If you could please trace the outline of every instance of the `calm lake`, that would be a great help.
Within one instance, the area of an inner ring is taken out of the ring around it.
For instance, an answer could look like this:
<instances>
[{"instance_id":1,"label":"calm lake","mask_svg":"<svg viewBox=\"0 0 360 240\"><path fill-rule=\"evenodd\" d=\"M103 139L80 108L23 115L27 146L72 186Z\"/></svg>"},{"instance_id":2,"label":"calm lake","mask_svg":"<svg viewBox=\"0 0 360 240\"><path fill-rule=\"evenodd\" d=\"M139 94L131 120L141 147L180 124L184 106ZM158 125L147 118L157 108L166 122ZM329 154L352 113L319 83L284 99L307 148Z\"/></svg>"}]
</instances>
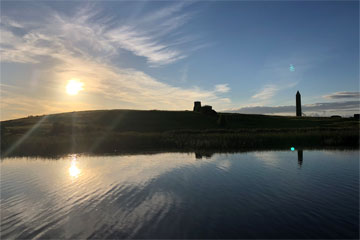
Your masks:
<instances>
[{"instance_id":1,"label":"calm lake","mask_svg":"<svg viewBox=\"0 0 360 240\"><path fill-rule=\"evenodd\" d=\"M100 156L71 155L58 159L34 158L7 158L1 160L1 238L66 238L70 239L103 238L359 238L359 151L327 151L275 151L204 155L192 153L163 153L148 155Z\"/></svg>"}]
</instances>

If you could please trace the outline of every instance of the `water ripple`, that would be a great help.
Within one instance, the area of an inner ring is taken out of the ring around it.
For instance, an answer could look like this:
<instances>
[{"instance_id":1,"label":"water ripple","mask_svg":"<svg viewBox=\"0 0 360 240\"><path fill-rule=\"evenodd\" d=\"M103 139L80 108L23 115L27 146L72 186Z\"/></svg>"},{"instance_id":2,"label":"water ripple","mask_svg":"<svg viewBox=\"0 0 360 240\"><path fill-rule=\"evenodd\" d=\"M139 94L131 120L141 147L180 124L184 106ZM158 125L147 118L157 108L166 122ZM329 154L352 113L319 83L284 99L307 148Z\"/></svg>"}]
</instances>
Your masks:
<instances>
[{"instance_id":1,"label":"water ripple","mask_svg":"<svg viewBox=\"0 0 360 240\"><path fill-rule=\"evenodd\" d=\"M82 238L235 238L350 238L358 235L359 189L358 150L345 155L337 152L323 153L325 152L304 152L303 166L299 169L297 160L288 152L265 152L259 153L215 155L211 158L200 160L189 154L169 154L97 157L85 156L64 158L56 161L49 161L26 159L21 158L1 161L1 238L5 239L24 238L28 239L59 238L74 239Z\"/></svg>"}]
</instances>

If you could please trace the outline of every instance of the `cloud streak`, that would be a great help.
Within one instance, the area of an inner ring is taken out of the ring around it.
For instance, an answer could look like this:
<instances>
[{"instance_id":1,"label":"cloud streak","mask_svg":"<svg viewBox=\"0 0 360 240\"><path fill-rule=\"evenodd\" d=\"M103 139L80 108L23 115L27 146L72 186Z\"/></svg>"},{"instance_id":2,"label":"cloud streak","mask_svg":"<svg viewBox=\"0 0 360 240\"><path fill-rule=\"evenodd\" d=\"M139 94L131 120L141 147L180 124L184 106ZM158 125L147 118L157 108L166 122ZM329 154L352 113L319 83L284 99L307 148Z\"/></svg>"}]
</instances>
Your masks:
<instances>
[{"instance_id":1,"label":"cloud streak","mask_svg":"<svg viewBox=\"0 0 360 240\"><path fill-rule=\"evenodd\" d=\"M144 57L151 66L159 66L175 62L186 57L188 53L180 49L182 46L191 44L193 37L189 36L185 38L174 37L181 26L185 24L190 18L190 14L178 14L184 4L177 4L163 8L152 14L127 24L122 24L112 21L110 17L101 17L101 12L90 7L83 8L71 17L57 12L53 12L50 18L37 22L36 30L32 28L31 32L25 35L23 40L19 39L10 29L15 26L24 30L29 30L29 24L18 22L6 16L2 17L1 21L2 25L1 32L2 37L1 44L8 47L2 47L2 61L19 62L35 62L34 55L46 55L50 53L45 51L41 52L41 48L35 48L48 44L55 45L49 42L49 35L54 41L54 37L58 39L66 39L69 43L65 46L80 54L84 54L84 51L90 51L94 54L105 55L117 55L119 47L132 53L137 56ZM21 42L32 43L32 48L20 49L18 47ZM167 41L162 40L165 35L167 36ZM173 16L168 14L173 12ZM15 44L18 48L13 48ZM22 54L25 50L26 54Z\"/></svg>"},{"instance_id":2,"label":"cloud streak","mask_svg":"<svg viewBox=\"0 0 360 240\"><path fill-rule=\"evenodd\" d=\"M254 99L262 100L266 100L272 98L280 89L280 88L274 85L265 85L263 89L258 92L254 95L251 97Z\"/></svg>"},{"instance_id":3,"label":"cloud streak","mask_svg":"<svg viewBox=\"0 0 360 240\"><path fill-rule=\"evenodd\" d=\"M358 112L360 108L360 101L345 101L343 102L332 102L324 103L306 104L302 106L302 110L305 114L310 115L331 115L337 112L341 112L348 116L352 112ZM291 106L258 106L244 107L237 109L226 111L231 112L253 114L275 114L290 115L294 115L296 109L295 105Z\"/></svg>"},{"instance_id":4,"label":"cloud streak","mask_svg":"<svg viewBox=\"0 0 360 240\"><path fill-rule=\"evenodd\" d=\"M252 99L256 100L265 101L265 102L269 100L275 96L279 91L293 87L298 84L296 83L298 82L288 82L286 83L279 83L275 85L276 84L270 84L266 85L259 91L251 97Z\"/></svg>"},{"instance_id":5,"label":"cloud streak","mask_svg":"<svg viewBox=\"0 0 360 240\"><path fill-rule=\"evenodd\" d=\"M215 85L215 92L224 93L226 93L230 91L230 87L229 89L228 84L217 84L219 85Z\"/></svg>"},{"instance_id":6,"label":"cloud streak","mask_svg":"<svg viewBox=\"0 0 360 240\"><path fill-rule=\"evenodd\" d=\"M360 97L360 92L350 92L345 91L341 92L337 92L327 95L323 96L324 98L331 99L350 99L348 98L359 99Z\"/></svg>"}]
</instances>

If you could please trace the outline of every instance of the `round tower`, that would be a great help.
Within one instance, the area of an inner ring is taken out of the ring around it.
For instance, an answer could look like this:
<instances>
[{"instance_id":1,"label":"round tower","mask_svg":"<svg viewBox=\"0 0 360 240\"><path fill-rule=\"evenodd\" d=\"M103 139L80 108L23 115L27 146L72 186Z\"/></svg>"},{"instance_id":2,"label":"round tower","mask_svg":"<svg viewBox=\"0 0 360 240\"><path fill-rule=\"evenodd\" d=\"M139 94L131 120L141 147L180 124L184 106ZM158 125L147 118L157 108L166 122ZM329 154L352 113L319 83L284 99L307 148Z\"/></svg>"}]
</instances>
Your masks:
<instances>
[{"instance_id":1,"label":"round tower","mask_svg":"<svg viewBox=\"0 0 360 240\"><path fill-rule=\"evenodd\" d=\"M202 111L201 110L201 102L200 101L196 101L195 100L194 105L193 111L198 112Z\"/></svg>"},{"instance_id":2,"label":"round tower","mask_svg":"<svg viewBox=\"0 0 360 240\"><path fill-rule=\"evenodd\" d=\"M300 91L297 91L296 96L296 116L302 116L301 105L301 96L299 92Z\"/></svg>"}]
</instances>

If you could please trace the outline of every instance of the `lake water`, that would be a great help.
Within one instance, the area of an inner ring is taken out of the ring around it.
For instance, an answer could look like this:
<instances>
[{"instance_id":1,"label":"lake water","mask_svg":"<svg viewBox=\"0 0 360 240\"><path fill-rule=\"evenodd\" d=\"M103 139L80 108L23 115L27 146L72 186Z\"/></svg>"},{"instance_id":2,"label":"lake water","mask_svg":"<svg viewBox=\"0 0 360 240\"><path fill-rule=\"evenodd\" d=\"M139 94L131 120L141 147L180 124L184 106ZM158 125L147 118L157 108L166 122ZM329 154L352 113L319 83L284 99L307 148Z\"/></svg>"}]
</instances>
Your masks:
<instances>
[{"instance_id":1,"label":"lake water","mask_svg":"<svg viewBox=\"0 0 360 240\"><path fill-rule=\"evenodd\" d=\"M192 153L165 153L149 155L109 156L94 156L72 155L58 159L32 158L9 158L1 160L1 238L69 238L73 239L96 238L276 238L359 238L359 151L306 151L302 152L279 151L227 154L204 155Z\"/></svg>"}]
</instances>

